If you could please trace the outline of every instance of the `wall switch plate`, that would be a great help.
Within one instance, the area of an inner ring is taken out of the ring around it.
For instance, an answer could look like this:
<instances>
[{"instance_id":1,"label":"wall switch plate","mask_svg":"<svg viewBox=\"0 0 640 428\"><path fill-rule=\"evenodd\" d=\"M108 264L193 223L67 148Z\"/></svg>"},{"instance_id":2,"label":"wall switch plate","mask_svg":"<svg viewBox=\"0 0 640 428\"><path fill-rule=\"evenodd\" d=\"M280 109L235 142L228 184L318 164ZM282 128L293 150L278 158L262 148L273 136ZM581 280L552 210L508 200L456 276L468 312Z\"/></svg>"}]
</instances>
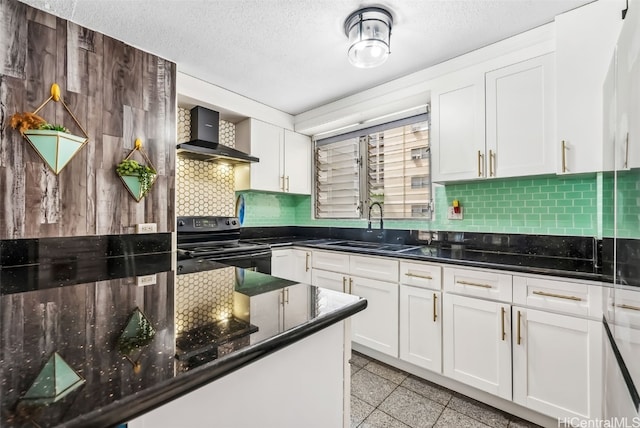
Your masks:
<instances>
[{"instance_id":1,"label":"wall switch plate","mask_svg":"<svg viewBox=\"0 0 640 428\"><path fill-rule=\"evenodd\" d=\"M157 224L155 223L142 223L136 225L136 233L140 234L145 233L157 233Z\"/></svg>"},{"instance_id":2,"label":"wall switch plate","mask_svg":"<svg viewBox=\"0 0 640 428\"><path fill-rule=\"evenodd\" d=\"M454 211L454 207L448 207L447 215L447 219L452 220L463 220L463 208L459 207L460 212L459 213L455 213Z\"/></svg>"},{"instance_id":3,"label":"wall switch plate","mask_svg":"<svg viewBox=\"0 0 640 428\"><path fill-rule=\"evenodd\" d=\"M156 274L150 274L152 275L138 276L136 278L136 282L137 286L144 286L155 285L156 283Z\"/></svg>"}]
</instances>

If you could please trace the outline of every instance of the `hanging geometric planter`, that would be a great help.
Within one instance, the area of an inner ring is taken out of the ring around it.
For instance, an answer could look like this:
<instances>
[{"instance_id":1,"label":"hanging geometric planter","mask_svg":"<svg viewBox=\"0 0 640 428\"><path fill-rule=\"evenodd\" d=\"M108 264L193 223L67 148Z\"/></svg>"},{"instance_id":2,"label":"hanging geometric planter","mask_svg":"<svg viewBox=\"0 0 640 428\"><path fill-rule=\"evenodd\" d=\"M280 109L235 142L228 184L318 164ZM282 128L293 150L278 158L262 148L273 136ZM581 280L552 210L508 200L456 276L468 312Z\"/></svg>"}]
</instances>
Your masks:
<instances>
[{"instance_id":1,"label":"hanging geometric planter","mask_svg":"<svg viewBox=\"0 0 640 428\"><path fill-rule=\"evenodd\" d=\"M141 370L141 365L139 361L142 352L138 355L138 359L134 360L131 355L134 350L140 350L150 344L154 337L156 332L149 320L139 308L135 308L117 342L118 351L132 364L134 372L137 373Z\"/></svg>"},{"instance_id":2,"label":"hanging geometric planter","mask_svg":"<svg viewBox=\"0 0 640 428\"><path fill-rule=\"evenodd\" d=\"M48 405L58 401L86 382L74 369L69 366L57 352L55 352L48 360L27 392L21 399L34 404Z\"/></svg>"},{"instance_id":3,"label":"hanging geometric planter","mask_svg":"<svg viewBox=\"0 0 640 428\"><path fill-rule=\"evenodd\" d=\"M70 161L88 142L88 135L68 107L60 97L60 87L54 83L51 87L51 96L39 107L32 113L14 114L11 119L11 126L19 131L56 175L67 165ZM51 100L61 103L85 136L77 136L70 133L63 126L50 124L36 114Z\"/></svg>"},{"instance_id":4,"label":"hanging geometric planter","mask_svg":"<svg viewBox=\"0 0 640 428\"><path fill-rule=\"evenodd\" d=\"M138 202L147 195L157 177L157 173L149 158L142 148L142 143L140 139L136 139L134 149L128 155L116 168L116 172L133 198ZM140 153L147 165L141 164L131 158L136 151Z\"/></svg>"}]
</instances>

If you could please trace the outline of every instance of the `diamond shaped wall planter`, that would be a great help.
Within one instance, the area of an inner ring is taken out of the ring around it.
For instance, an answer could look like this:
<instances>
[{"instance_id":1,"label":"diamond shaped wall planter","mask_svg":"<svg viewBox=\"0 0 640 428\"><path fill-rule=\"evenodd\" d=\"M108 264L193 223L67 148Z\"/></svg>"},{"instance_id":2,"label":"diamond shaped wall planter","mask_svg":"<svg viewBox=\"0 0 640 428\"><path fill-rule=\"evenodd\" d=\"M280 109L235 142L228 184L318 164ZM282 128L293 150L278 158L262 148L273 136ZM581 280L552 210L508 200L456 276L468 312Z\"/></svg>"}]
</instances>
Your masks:
<instances>
[{"instance_id":1,"label":"diamond shaped wall planter","mask_svg":"<svg viewBox=\"0 0 640 428\"><path fill-rule=\"evenodd\" d=\"M84 146L88 142L88 138L78 136L65 132L49 130L28 130L23 133L25 138L53 171L57 175L68 163Z\"/></svg>"},{"instance_id":2,"label":"diamond shaped wall planter","mask_svg":"<svg viewBox=\"0 0 640 428\"><path fill-rule=\"evenodd\" d=\"M116 168L116 172L132 197L138 202L147 195L155 181L157 176L156 171L149 158L142 148L142 143L140 139L136 139L134 148L128 155ZM141 164L131 158L138 151L148 165Z\"/></svg>"},{"instance_id":3,"label":"diamond shaped wall planter","mask_svg":"<svg viewBox=\"0 0 640 428\"><path fill-rule=\"evenodd\" d=\"M22 399L32 404L41 405L46 405L54 403L58 401L81 386L85 381L74 369L70 367L58 353L54 353L45 364L35 380Z\"/></svg>"},{"instance_id":4,"label":"diamond shaped wall planter","mask_svg":"<svg viewBox=\"0 0 640 428\"><path fill-rule=\"evenodd\" d=\"M132 197L138 202L144 198L148 192L155 181L156 178L156 174L152 174L148 185L144 184L139 175L120 175L120 178L124 184L126 188Z\"/></svg>"}]
</instances>

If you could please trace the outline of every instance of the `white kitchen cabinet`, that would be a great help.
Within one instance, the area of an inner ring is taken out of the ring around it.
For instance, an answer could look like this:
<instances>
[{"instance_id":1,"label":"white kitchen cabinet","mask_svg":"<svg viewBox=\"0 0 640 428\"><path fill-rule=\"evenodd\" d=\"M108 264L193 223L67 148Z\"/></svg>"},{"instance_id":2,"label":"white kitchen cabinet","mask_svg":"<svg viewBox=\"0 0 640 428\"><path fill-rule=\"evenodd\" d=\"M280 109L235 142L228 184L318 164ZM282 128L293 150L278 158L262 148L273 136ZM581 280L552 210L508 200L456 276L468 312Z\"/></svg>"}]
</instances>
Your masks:
<instances>
[{"instance_id":1,"label":"white kitchen cabinet","mask_svg":"<svg viewBox=\"0 0 640 428\"><path fill-rule=\"evenodd\" d=\"M322 270L349 274L349 254L337 252L325 251L320 251L314 250L312 256L312 265L313 269L320 269Z\"/></svg>"},{"instance_id":2,"label":"white kitchen cabinet","mask_svg":"<svg viewBox=\"0 0 640 428\"><path fill-rule=\"evenodd\" d=\"M404 360L421 367L440 373L442 369L442 292L401 284L400 293L399 326L400 330L399 353L400 359Z\"/></svg>"},{"instance_id":3,"label":"white kitchen cabinet","mask_svg":"<svg viewBox=\"0 0 640 428\"><path fill-rule=\"evenodd\" d=\"M299 325L309 320L310 314L310 298L309 293L310 289L307 284L298 284L286 288L282 290L282 322L283 330L287 330L291 328Z\"/></svg>"},{"instance_id":4,"label":"white kitchen cabinet","mask_svg":"<svg viewBox=\"0 0 640 428\"><path fill-rule=\"evenodd\" d=\"M431 93L431 146L432 180L438 182L473 179L485 176L485 121L484 74L476 70L469 70L451 74L435 83Z\"/></svg>"},{"instance_id":5,"label":"white kitchen cabinet","mask_svg":"<svg viewBox=\"0 0 640 428\"><path fill-rule=\"evenodd\" d=\"M272 250L271 263L271 275L289 280L307 284L311 284L311 251L302 249L292 248L286 248L284 249L276 249Z\"/></svg>"},{"instance_id":6,"label":"white kitchen cabinet","mask_svg":"<svg viewBox=\"0 0 640 428\"><path fill-rule=\"evenodd\" d=\"M603 129L602 132L602 162L604 171L613 171L615 167L614 155L616 148L616 105L617 99L616 76L617 50L614 50L609 62L609 67L603 83L602 92L603 101L602 122Z\"/></svg>"},{"instance_id":7,"label":"white kitchen cabinet","mask_svg":"<svg viewBox=\"0 0 640 428\"><path fill-rule=\"evenodd\" d=\"M349 273L354 276L377 279L382 281L397 282L398 280L398 261L388 258L384 258L365 256L357 256L351 255L349 258Z\"/></svg>"},{"instance_id":8,"label":"white kitchen cabinet","mask_svg":"<svg viewBox=\"0 0 640 428\"><path fill-rule=\"evenodd\" d=\"M512 306L513 360L513 401L529 408L550 416L560 418L579 418L585 420L601 418L602 360L602 326L600 321L592 320L542 311L535 309Z\"/></svg>"},{"instance_id":9,"label":"white kitchen cabinet","mask_svg":"<svg viewBox=\"0 0 640 428\"><path fill-rule=\"evenodd\" d=\"M317 269L312 269L312 279L311 284L317 287L325 288L336 291L348 293L347 276L341 273L328 271Z\"/></svg>"},{"instance_id":10,"label":"white kitchen cabinet","mask_svg":"<svg viewBox=\"0 0 640 428\"><path fill-rule=\"evenodd\" d=\"M486 164L485 177L509 177L555 173L555 155L554 151L555 131L555 69L554 54L551 53L514 64L486 73Z\"/></svg>"},{"instance_id":11,"label":"white kitchen cabinet","mask_svg":"<svg viewBox=\"0 0 640 428\"><path fill-rule=\"evenodd\" d=\"M603 99L603 84L622 23L621 12L625 7L625 0L606 0L593 2L557 16L555 20L556 42L556 68L557 138L554 144L558 168L558 173L579 173L600 171L607 166L599 155L603 150L603 117L602 113Z\"/></svg>"},{"instance_id":12,"label":"white kitchen cabinet","mask_svg":"<svg viewBox=\"0 0 640 428\"><path fill-rule=\"evenodd\" d=\"M617 170L640 167L640 106L640 41L640 11L638 7L638 2L630 3L627 14L622 26L617 45L616 88L616 114L617 118L615 159Z\"/></svg>"},{"instance_id":13,"label":"white kitchen cabinet","mask_svg":"<svg viewBox=\"0 0 640 428\"><path fill-rule=\"evenodd\" d=\"M510 303L512 299L512 275L488 270L480 270L447 266L443 270L444 291L476 297L497 300Z\"/></svg>"},{"instance_id":14,"label":"white kitchen cabinet","mask_svg":"<svg viewBox=\"0 0 640 428\"><path fill-rule=\"evenodd\" d=\"M443 371L445 376L511 401L512 395L510 305L487 300L445 293L443 297Z\"/></svg>"},{"instance_id":15,"label":"white kitchen cabinet","mask_svg":"<svg viewBox=\"0 0 640 428\"><path fill-rule=\"evenodd\" d=\"M254 190L310 194L311 188L311 141L308 137L256 119L250 118L236 124L236 148L259 158L259 162L250 164L236 165L234 169L236 190Z\"/></svg>"}]
</instances>

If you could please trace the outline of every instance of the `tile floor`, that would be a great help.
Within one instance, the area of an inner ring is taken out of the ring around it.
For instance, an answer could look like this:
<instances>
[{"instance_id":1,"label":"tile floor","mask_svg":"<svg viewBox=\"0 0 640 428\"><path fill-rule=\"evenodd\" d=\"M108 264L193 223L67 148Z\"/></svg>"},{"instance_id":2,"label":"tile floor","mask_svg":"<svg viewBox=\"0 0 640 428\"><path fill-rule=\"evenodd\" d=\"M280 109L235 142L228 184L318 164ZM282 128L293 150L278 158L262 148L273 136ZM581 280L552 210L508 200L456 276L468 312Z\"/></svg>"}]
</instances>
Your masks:
<instances>
[{"instance_id":1,"label":"tile floor","mask_svg":"<svg viewBox=\"0 0 640 428\"><path fill-rule=\"evenodd\" d=\"M351 360L351 428L417 428L430 427L443 428L447 427L456 428L533 428L538 426L454 392L379 362L354 351Z\"/></svg>"}]
</instances>

